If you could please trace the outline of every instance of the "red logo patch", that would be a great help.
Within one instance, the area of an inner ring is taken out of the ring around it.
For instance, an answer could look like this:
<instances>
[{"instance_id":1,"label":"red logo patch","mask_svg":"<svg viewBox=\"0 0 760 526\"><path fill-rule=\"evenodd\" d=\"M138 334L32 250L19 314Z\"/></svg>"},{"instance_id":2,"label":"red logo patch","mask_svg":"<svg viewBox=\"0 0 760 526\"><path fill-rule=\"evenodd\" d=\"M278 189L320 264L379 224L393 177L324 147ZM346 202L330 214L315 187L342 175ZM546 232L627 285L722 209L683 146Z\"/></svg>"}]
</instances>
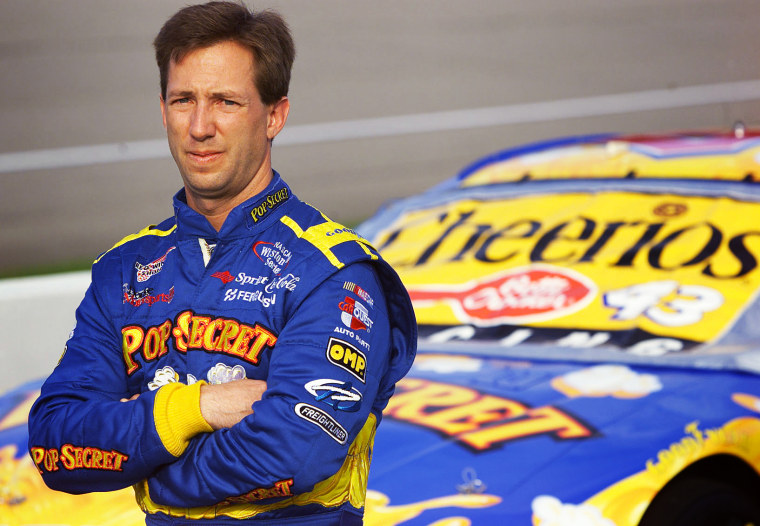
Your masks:
<instances>
[{"instance_id":1,"label":"red logo patch","mask_svg":"<svg viewBox=\"0 0 760 526\"><path fill-rule=\"evenodd\" d=\"M135 268L137 271L137 282L144 282L161 271L164 264L169 253L177 247L170 247L163 256L145 265L140 264L139 262L135 262Z\"/></svg>"},{"instance_id":2,"label":"red logo patch","mask_svg":"<svg viewBox=\"0 0 760 526\"><path fill-rule=\"evenodd\" d=\"M583 274L564 268L538 265L514 269L457 285L427 286L407 289L414 304L421 307L434 302L444 302L450 306L459 321L479 326L493 326L505 323L543 321L560 317L582 309L593 299L597 291L596 285Z\"/></svg>"},{"instance_id":3,"label":"red logo patch","mask_svg":"<svg viewBox=\"0 0 760 526\"><path fill-rule=\"evenodd\" d=\"M347 327L353 330L365 330L370 331L373 323L365 306L352 298L346 296L344 301L339 303L339 308L341 311L341 320Z\"/></svg>"},{"instance_id":4,"label":"red logo patch","mask_svg":"<svg viewBox=\"0 0 760 526\"><path fill-rule=\"evenodd\" d=\"M217 272L211 275L211 277L214 277L220 279L225 285L231 282L235 279L229 272L230 271L225 271L223 272Z\"/></svg>"}]
</instances>

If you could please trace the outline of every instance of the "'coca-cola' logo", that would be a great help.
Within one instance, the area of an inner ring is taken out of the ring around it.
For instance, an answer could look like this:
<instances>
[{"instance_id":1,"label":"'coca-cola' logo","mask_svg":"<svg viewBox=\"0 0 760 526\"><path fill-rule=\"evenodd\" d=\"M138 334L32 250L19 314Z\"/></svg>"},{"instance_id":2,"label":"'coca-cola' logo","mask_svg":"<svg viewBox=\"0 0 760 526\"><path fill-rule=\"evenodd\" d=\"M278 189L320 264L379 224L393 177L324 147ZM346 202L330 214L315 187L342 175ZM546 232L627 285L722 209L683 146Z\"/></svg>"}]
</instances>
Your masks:
<instances>
[{"instance_id":1,"label":"'coca-cola' logo","mask_svg":"<svg viewBox=\"0 0 760 526\"><path fill-rule=\"evenodd\" d=\"M561 317L577 311L588 305L597 293L597 286L584 275L569 269L543 265L535 265L512 269L457 285L443 285L410 287L408 291L415 306L423 307L433 302L444 302L450 306L459 321L479 326L492 326L507 323L544 321Z\"/></svg>"}]
</instances>

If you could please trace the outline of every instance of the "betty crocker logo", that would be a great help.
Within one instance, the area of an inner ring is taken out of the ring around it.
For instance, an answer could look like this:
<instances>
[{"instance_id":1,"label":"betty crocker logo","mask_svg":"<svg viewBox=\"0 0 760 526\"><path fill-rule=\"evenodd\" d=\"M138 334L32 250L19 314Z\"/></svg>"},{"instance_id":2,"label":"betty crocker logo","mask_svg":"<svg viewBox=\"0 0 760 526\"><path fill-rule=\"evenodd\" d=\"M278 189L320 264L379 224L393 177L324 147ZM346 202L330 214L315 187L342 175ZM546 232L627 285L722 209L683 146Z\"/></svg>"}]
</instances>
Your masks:
<instances>
[{"instance_id":1,"label":"betty crocker logo","mask_svg":"<svg viewBox=\"0 0 760 526\"><path fill-rule=\"evenodd\" d=\"M561 317L577 311L588 305L598 291L596 285L584 275L568 269L548 266L532 266L513 269L459 285L428 286L408 289L412 302L420 308L434 302L443 302L449 305L459 321L479 326L492 326L504 323L543 321Z\"/></svg>"}]
</instances>

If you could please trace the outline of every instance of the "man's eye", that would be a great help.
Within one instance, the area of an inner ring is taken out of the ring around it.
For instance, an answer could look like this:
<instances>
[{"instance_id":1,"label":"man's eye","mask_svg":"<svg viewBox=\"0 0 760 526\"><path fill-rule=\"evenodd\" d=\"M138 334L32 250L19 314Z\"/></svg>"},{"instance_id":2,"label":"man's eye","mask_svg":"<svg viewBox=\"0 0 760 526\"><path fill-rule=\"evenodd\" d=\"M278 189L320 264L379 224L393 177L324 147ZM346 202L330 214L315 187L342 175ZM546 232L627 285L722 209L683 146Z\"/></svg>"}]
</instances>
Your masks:
<instances>
[{"instance_id":1,"label":"man's eye","mask_svg":"<svg viewBox=\"0 0 760 526\"><path fill-rule=\"evenodd\" d=\"M182 97L184 98L179 98L174 100L174 103L181 104L185 104L190 102L190 99L187 97Z\"/></svg>"},{"instance_id":2,"label":"man's eye","mask_svg":"<svg viewBox=\"0 0 760 526\"><path fill-rule=\"evenodd\" d=\"M223 104L226 106L235 106L238 104L234 101L225 99L224 101L223 99Z\"/></svg>"}]
</instances>

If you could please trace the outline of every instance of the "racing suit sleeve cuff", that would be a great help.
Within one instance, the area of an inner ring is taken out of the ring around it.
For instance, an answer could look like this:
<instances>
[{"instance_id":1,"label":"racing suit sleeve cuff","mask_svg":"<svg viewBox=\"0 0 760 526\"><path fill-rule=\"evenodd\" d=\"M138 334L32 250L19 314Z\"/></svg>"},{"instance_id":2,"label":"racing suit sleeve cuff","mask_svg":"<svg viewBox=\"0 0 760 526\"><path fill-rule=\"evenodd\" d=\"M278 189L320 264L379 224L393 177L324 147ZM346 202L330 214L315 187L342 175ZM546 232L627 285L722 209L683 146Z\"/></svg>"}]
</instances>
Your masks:
<instances>
[{"instance_id":1,"label":"racing suit sleeve cuff","mask_svg":"<svg viewBox=\"0 0 760 526\"><path fill-rule=\"evenodd\" d=\"M166 450L178 458L183 453L189 444L189 440L198 433L210 432L214 430L202 416L200 408L200 387L207 382L202 381L189 385L178 383L170 383L160 388L156 394L153 413L156 430Z\"/></svg>"}]
</instances>

